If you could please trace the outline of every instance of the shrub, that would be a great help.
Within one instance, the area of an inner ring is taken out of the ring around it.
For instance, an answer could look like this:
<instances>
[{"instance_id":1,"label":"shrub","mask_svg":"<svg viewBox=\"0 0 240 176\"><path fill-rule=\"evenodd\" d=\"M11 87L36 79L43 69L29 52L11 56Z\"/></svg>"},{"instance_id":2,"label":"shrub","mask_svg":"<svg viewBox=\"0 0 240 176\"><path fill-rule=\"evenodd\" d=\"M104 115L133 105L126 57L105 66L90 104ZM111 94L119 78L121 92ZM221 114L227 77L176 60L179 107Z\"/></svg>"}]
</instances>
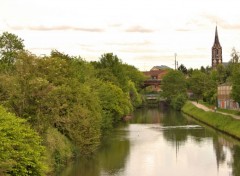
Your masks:
<instances>
[{"instance_id":1,"label":"shrub","mask_svg":"<svg viewBox=\"0 0 240 176\"><path fill-rule=\"evenodd\" d=\"M46 168L43 163L44 160L43 155L45 149L42 145L41 137L27 124L25 120L19 118L12 114L7 112L4 108L0 106L0 144L0 175L26 175L24 176L31 175L37 176L44 175Z\"/></svg>"}]
</instances>

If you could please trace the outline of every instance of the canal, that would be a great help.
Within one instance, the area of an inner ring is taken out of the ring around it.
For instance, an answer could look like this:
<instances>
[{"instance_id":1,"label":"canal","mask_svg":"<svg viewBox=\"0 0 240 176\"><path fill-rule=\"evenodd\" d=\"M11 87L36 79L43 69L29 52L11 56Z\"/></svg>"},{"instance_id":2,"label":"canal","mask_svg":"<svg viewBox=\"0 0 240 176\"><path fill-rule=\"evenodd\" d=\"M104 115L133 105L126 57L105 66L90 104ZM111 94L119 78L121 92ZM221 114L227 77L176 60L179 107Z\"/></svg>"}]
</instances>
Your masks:
<instances>
[{"instance_id":1,"label":"canal","mask_svg":"<svg viewBox=\"0 0 240 176\"><path fill-rule=\"evenodd\" d=\"M116 128L112 133L105 138L99 150L93 157L86 159L79 158L76 162L70 165L62 172L61 176L150 176L240 176L240 142L218 132L197 122L189 117L180 113L162 106L157 108L152 108L140 109L134 112L133 117L129 122Z\"/></svg>"}]
</instances>

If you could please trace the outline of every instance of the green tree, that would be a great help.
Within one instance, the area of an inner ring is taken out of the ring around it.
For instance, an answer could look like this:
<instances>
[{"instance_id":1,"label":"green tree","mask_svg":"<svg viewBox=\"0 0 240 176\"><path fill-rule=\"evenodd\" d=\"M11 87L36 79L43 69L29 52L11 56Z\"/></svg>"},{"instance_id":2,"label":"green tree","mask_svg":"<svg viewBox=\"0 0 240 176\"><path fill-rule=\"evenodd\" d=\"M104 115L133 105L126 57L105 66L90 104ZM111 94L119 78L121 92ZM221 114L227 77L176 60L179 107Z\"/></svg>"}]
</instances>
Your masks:
<instances>
[{"instance_id":1,"label":"green tree","mask_svg":"<svg viewBox=\"0 0 240 176\"><path fill-rule=\"evenodd\" d=\"M40 63L38 72L42 73L41 77L45 77L52 87L45 99L44 103L48 113L48 116L51 120L51 124L59 130L63 134L69 138L80 150L82 154L88 154L94 151L100 143L101 131L100 132L102 119L100 101L97 92L93 89L96 83L95 80L94 70L92 66L79 58L67 58L60 55L41 60L41 66Z\"/></svg>"},{"instance_id":2,"label":"green tree","mask_svg":"<svg viewBox=\"0 0 240 176\"><path fill-rule=\"evenodd\" d=\"M7 64L8 65L13 64L13 63L15 60L18 52L24 50L24 47L23 40L14 34L6 32L2 32L4 33L0 36L0 57L2 62Z\"/></svg>"},{"instance_id":3,"label":"green tree","mask_svg":"<svg viewBox=\"0 0 240 176\"><path fill-rule=\"evenodd\" d=\"M226 68L221 64L220 64L218 65L217 66L217 78L218 84L222 84L226 82L227 80L228 75L227 72Z\"/></svg>"},{"instance_id":4,"label":"green tree","mask_svg":"<svg viewBox=\"0 0 240 176\"><path fill-rule=\"evenodd\" d=\"M194 70L196 71L193 71L192 75L189 79L188 82L189 80L189 87L192 92L193 92L197 99L199 99L203 98L203 94L205 89L206 91L206 86L207 78L206 74L205 74L202 72L198 70Z\"/></svg>"},{"instance_id":5,"label":"green tree","mask_svg":"<svg viewBox=\"0 0 240 176\"><path fill-rule=\"evenodd\" d=\"M187 72L188 72L188 76L191 76L194 70L193 68L189 68Z\"/></svg>"},{"instance_id":6,"label":"green tree","mask_svg":"<svg viewBox=\"0 0 240 176\"><path fill-rule=\"evenodd\" d=\"M112 54L114 53L107 53L102 55L99 62L94 63L94 66L98 69L103 70L101 69L105 70L105 73L110 73L110 78L112 78L116 77L116 82L112 82L116 85L122 88L123 91L126 92L128 91L128 79L126 71L123 67L122 61L115 55ZM109 75L105 75L105 78L109 77L107 76ZM101 77L103 76L99 75L101 79Z\"/></svg>"},{"instance_id":7,"label":"green tree","mask_svg":"<svg viewBox=\"0 0 240 176\"><path fill-rule=\"evenodd\" d=\"M235 50L237 49L233 48L232 50L231 57L232 57L231 62L234 63L238 63L239 61L239 52Z\"/></svg>"},{"instance_id":8,"label":"green tree","mask_svg":"<svg viewBox=\"0 0 240 176\"><path fill-rule=\"evenodd\" d=\"M186 75L188 72L187 68L182 64L178 67L178 70L182 72L182 73Z\"/></svg>"},{"instance_id":9,"label":"green tree","mask_svg":"<svg viewBox=\"0 0 240 176\"><path fill-rule=\"evenodd\" d=\"M216 82L217 76L217 72L215 71L211 72L213 73L209 75L205 73L198 70L194 70L196 71L193 71L192 76L188 79L189 88L194 94L196 99L198 100L200 99L204 99L204 100L209 102L210 103L214 103L216 100L216 94L217 86Z\"/></svg>"},{"instance_id":10,"label":"green tree","mask_svg":"<svg viewBox=\"0 0 240 176\"><path fill-rule=\"evenodd\" d=\"M182 72L173 70L171 70L163 77L162 84L162 94L172 106L178 110L183 106L186 100L187 95L186 88L186 80Z\"/></svg>"},{"instance_id":11,"label":"green tree","mask_svg":"<svg viewBox=\"0 0 240 176\"><path fill-rule=\"evenodd\" d=\"M231 81L232 79L232 91L231 95L236 102L240 103L240 65L238 64L234 66L232 78Z\"/></svg>"},{"instance_id":12,"label":"green tree","mask_svg":"<svg viewBox=\"0 0 240 176\"><path fill-rule=\"evenodd\" d=\"M2 99L2 103L18 116L27 119L35 128L39 132L45 130L49 123L48 118L47 120L48 114L47 108L44 103L46 100L48 94L51 90L53 86L46 78L41 75L37 68L39 60L33 55L29 53L24 52L19 54L14 65L15 68L10 75L2 75L1 80L2 90L1 94L7 93L5 99Z\"/></svg>"},{"instance_id":13,"label":"green tree","mask_svg":"<svg viewBox=\"0 0 240 176\"><path fill-rule=\"evenodd\" d=\"M133 82L137 90L140 91L140 87L142 86L143 82L145 79L145 77L143 73L138 70L138 69L133 66L125 64L121 65L123 66L124 72L125 72L128 79L132 82Z\"/></svg>"},{"instance_id":14,"label":"green tree","mask_svg":"<svg viewBox=\"0 0 240 176\"><path fill-rule=\"evenodd\" d=\"M103 116L103 121L102 128L105 129L111 128L119 122L122 118L124 116L130 113L133 109L130 99L130 98L127 94L122 91L122 89L112 83L108 82L108 83L103 82L99 82L98 84L98 88L96 89L99 95Z\"/></svg>"},{"instance_id":15,"label":"green tree","mask_svg":"<svg viewBox=\"0 0 240 176\"><path fill-rule=\"evenodd\" d=\"M129 86L128 84L129 89L129 93L132 104L134 108L136 108L140 106L141 104L142 106L142 99L140 94L139 94L135 85L130 79L129 81Z\"/></svg>"},{"instance_id":16,"label":"green tree","mask_svg":"<svg viewBox=\"0 0 240 176\"><path fill-rule=\"evenodd\" d=\"M14 115L10 113L6 112L4 108L0 106L0 124L1 122L0 131L0 171L0 175L11 175L15 176L22 175L37 175L35 176L45 175L46 167L44 164L44 158L43 156L45 149L42 145L41 137L33 130L30 127L23 119L18 118Z\"/></svg>"}]
</instances>

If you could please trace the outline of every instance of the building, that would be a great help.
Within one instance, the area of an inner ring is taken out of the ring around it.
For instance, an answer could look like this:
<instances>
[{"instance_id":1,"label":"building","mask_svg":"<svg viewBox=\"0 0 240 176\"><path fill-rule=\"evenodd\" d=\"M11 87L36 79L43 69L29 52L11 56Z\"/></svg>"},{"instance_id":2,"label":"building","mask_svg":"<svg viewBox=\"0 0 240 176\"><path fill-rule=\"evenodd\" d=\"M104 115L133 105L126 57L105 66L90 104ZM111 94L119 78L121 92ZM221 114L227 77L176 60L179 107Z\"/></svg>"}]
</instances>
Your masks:
<instances>
[{"instance_id":1,"label":"building","mask_svg":"<svg viewBox=\"0 0 240 176\"><path fill-rule=\"evenodd\" d=\"M215 69L216 69L216 68L218 64L222 64L222 48L219 41L217 27L216 25L215 34L215 38L214 43L212 47L212 68Z\"/></svg>"},{"instance_id":2,"label":"building","mask_svg":"<svg viewBox=\"0 0 240 176\"><path fill-rule=\"evenodd\" d=\"M151 70L151 71L156 70L161 70L172 69L170 68L169 67L164 65L159 65L161 66L154 66Z\"/></svg>"},{"instance_id":3,"label":"building","mask_svg":"<svg viewBox=\"0 0 240 176\"><path fill-rule=\"evenodd\" d=\"M143 87L150 87L148 88L152 91L156 91L157 92L161 91L161 88L160 87L163 76L168 73L168 69L167 68L169 67L164 66L166 67L161 66L161 68L158 66L154 66L150 71L146 71L142 73L145 75L146 79L144 83L145 86Z\"/></svg>"},{"instance_id":4,"label":"building","mask_svg":"<svg viewBox=\"0 0 240 176\"><path fill-rule=\"evenodd\" d=\"M232 99L230 95L231 95L232 86L226 83L224 84L222 84L218 86L217 94L218 102L218 107L224 109L237 109L239 108L239 104Z\"/></svg>"}]
</instances>

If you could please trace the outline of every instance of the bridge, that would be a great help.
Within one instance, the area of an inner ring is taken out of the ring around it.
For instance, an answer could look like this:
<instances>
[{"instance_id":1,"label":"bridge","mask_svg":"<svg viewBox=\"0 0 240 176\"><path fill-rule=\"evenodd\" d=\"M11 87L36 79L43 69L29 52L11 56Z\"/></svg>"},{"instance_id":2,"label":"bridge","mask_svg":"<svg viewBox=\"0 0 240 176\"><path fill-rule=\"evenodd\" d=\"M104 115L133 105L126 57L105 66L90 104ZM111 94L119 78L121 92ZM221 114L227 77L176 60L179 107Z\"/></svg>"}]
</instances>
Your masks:
<instances>
[{"instance_id":1,"label":"bridge","mask_svg":"<svg viewBox=\"0 0 240 176\"><path fill-rule=\"evenodd\" d=\"M146 94L145 97L146 103L151 105L152 104L160 104L158 103L162 102L166 101L166 99L162 97L160 97L162 96L158 93L153 94L155 93L151 94Z\"/></svg>"},{"instance_id":2,"label":"bridge","mask_svg":"<svg viewBox=\"0 0 240 176\"><path fill-rule=\"evenodd\" d=\"M159 88L161 84L162 80L163 79L147 79L149 80L145 80L143 84L142 88L145 88L149 86L154 86L155 88L158 87Z\"/></svg>"},{"instance_id":3,"label":"bridge","mask_svg":"<svg viewBox=\"0 0 240 176\"><path fill-rule=\"evenodd\" d=\"M146 79L143 84L142 88L150 87L151 85L152 90L157 92L161 91L160 86L162 82L162 78L163 78L166 73L167 75L168 70L166 69L151 69L150 71L146 71L142 73L146 76Z\"/></svg>"}]
</instances>

